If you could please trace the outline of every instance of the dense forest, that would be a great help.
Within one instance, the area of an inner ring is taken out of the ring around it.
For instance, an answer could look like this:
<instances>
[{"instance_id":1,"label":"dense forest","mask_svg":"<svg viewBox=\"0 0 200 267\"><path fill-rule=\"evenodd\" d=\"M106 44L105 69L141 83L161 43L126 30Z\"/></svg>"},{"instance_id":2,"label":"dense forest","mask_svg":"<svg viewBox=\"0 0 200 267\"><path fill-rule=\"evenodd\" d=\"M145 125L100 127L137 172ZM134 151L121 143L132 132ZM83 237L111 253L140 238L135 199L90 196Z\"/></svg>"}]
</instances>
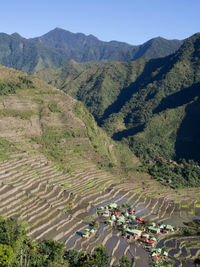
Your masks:
<instances>
[{"instance_id":1,"label":"dense forest","mask_svg":"<svg viewBox=\"0 0 200 267\"><path fill-rule=\"evenodd\" d=\"M98 61L110 62L119 61L135 60L139 58L155 58L171 54L179 48L183 41L179 40L169 40L159 37L150 40L141 45L136 46L121 42L114 41L108 42L104 42L92 35L85 35L81 33L74 33L58 28L57 28L39 37L28 39L25 38L16 33L9 35L5 33L0 33L0 63L6 66L18 69L28 73L54 67L60 67L68 61L73 59L79 62Z\"/></svg>"},{"instance_id":2,"label":"dense forest","mask_svg":"<svg viewBox=\"0 0 200 267\"><path fill-rule=\"evenodd\" d=\"M199 161L200 155L199 153L200 149L199 137L200 133L199 108L199 93L200 75L199 71L200 57L200 34L196 34L187 39L180 49L175 53L167 57L157 59L145 60L139 60L134 62L120 63L86 66L74 62L70 62L60 69L40 72L38 76L55 85L78 99L84 103L95 118L99 125L101 125L112 138L118 141L126 142L137 156L142 160L153 159L158 156L162 156L167 159L173 159L177 160L183 158L187 160L192 160Z\"/></svg>"}]
</instances>

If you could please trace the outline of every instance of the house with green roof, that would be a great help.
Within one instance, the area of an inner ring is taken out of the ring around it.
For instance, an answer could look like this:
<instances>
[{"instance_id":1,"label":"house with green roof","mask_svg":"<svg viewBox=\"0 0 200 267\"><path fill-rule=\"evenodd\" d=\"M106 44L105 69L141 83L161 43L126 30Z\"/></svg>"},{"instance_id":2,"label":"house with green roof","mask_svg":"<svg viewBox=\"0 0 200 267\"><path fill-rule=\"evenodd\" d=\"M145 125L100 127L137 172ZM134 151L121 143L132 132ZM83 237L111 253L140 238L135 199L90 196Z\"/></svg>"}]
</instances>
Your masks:
<instances>
[{"instance_id":1,"label":"house with green roof","mask_svg":"<svg viewBox=\"0 0 200 267\"><path fill-rule=\"evenodd\" d=\"M151 232L156 233L160 233L160 228L151 226L148 227L148 228Z\"/></svg>"},{"instance_id":2,"label":"house with green roof","mask_svg":"<svg viewBox=\"0 0 200 267\"><path fill-rule=\"evenodd\" d=\"M168 256L168 252L167 251L163 251L163 254L166 258Z\"/></svg>"},{"instance_id":3,"label":"house with green roof","mask_svg":"<svg viewBox=\"0 0 200 267\"><path fill-rule=\"evenodd\" d=\"M118 217L118 221L124 223L125 221L125 217L121 215L121 216Z\"/></svg>"},{"instance_id":4,"label":"house with green roof","mask_svg":"<svg viewBox=\"0 0 200 267\"><path fill-rule=\"evenodd\" d=\"M170 231L174 231L173 226L169 225L165 225L167 226L165 228Z\"/></svg>"},{"instance_id":5,"label":"house with green roof","mask_svg":"<svg viewBox=\"0 0 200 267\"><path fill-rule=\"evenodd\" d=\"M129 233L133 234L134 235L141 236L142 232L141 230L133 229L128 228L125 230Z\"/></svg>"},{"instance_id":6,"label":"house with green roof","mask_svg":"<svg viewBox=\"0 0 200 267\"><path fill-rule=\"evenodd\" d=\"M113 208L117 208L117 204L116 203L112 203L108 205L110 206L108 207Z\"/></svg>"}]
</instances>

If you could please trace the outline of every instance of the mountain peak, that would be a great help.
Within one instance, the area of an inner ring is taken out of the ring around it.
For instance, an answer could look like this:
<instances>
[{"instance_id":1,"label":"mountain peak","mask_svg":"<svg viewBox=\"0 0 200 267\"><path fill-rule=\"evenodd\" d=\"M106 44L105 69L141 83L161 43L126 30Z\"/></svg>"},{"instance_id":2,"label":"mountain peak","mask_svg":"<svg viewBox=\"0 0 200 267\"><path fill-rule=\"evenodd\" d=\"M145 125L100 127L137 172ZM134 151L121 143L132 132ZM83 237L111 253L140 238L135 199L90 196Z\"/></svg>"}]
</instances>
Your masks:
<instances>
[{"instance_id":1,"label":"mountain peak","mask_svg":"<svg viewBox=\"0 0 200 267\"><path fill-rule=\"evenodd\" d=\"M23 38L19 33L15 32L12 34L11 35L12 37L21 38Z\"/></svg>"}]
</instances>

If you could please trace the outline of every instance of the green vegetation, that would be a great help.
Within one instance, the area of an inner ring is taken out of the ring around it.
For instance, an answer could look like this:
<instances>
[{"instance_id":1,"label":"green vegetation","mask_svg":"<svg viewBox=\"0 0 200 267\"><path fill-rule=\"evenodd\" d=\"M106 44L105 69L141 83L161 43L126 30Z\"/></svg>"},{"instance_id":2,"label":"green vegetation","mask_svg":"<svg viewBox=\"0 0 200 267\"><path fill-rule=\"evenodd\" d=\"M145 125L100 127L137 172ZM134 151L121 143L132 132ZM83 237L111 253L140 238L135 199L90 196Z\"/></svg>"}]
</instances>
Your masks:
<instances>
[{"instance_id":1,"label":"green vegetation","mask_svg":"<svg viewBox=\"0 0 200 267\"><path fill-rule=\"evenodd\" d=\"M194 220L192 221L188 223L187 222L187 227L185 227L181 228L181 229L179 233L180 235L189 236L193 236L198 235L199 237L200 233L200 220Z\"/></svg>"},{"instance_id":2,"label":"green vegetation","mask_svg":"<svg viewBox=\"0 0 200 267\"><path fill-rule=\"evenodd\" d=\"M121 144L117 142L115 143L111 141L111 140L104 131L99 128L94 120L94 119L81 102L78 101L74 107L73 111L76 116L78 117L85 123L87 132L87 136L89 139L93 147L94 151L98 153L101 157L103 160L103 162L101 162L101 166L104 167L112 168L115 166L119 166L124 167L131 166L133 163L134 157L128 147L128 146Z\"/></svg>"},{"instance_id":3,"label":"green vegetation","mask_svg":"<svg viewBox=\"0 0 200 267\"><path fill-rule=\"evenodd\" d=\"M20 76L18 77L19 81L17 82L11 82L1 81L0 79L0 96L3 95L16 94L16 90L19 89L34 88L34 86L32 80L27 76Z\"/></svg>"},{"instance_id":4,"label":"green vegetation","mask_svg":"<svg viewBox=\"0 0 200 267\"><path fill-rule=\"evenodd\" d=\"M177 162L164 160L163 158L158 158L154 164L148 164L144 167L150 175L159 181L161 181L164 183L169 184L172 188L183 187L200 187L200 166L195 162L191 160L187 162L185 160L181 160L178 164ZM188 205L182 205L183 208L188 208ZM179 202L174 202L177 203Z\"/></svg>"},{"instance_id":5,"label":"green vegetation","mask_svg":"<svg viewBox=\"0 0 200 267\"><path fill-rule=\"evenodd\" d=\"M89 256L85 251L79 252L75 250L64 251L64 243L51 240L41 240L36 242L32 240L27 237L26 232L24 228L15 218L4 218L0 217L0 266L18 267L22 266L41 267L56 267L60 266L73 267L79 266L85 267L89 266L104 267L109 267L109 257L108 253L105 248L101 244L95 248L93 252ZM117 266L122 267L122 266L126 267L130 266L129 261L126 257L123 257Z\"/></svg>"},{"instance_id":6,"label":"green vegetation","mask_svg":"<svg viewBox=\"0 0 200 267\"><path fill-rule=\"evenodd\" d=\"M15 33L15 34L10 35L3 33L0 34L1 45L0 56L0 60L1 64L30 73L48 68L59 67L61 66L71 59L73 59L79 62L96 61L124 61L136 59L143 57L149 58L156 57L165 56L173 52L178 49L182 42L177 40L166 40L162 38L156 38L151 40L140 46L134 46L119 42L103 42L92 36L87 36L83 34L76 34L57 28L38 38L26 39Z\"/></svg>"},{"instance_id":7,"label":"green vegetation","mask_svg":"<svg viewBox=\"0 0 200 267\"><path fill-rule=\"evenodd\" d=\"M24 229L15 218L10 218L6 219L4 218L0 218L0 256L1 266L39 266L54 266L58 266L58 264L64 264L61 266L65 266L63 258L64 250L64 244L62 243L56 242L52 240L45 240L38 242L33 241L28 238Z\"/></svg>"},{"instance_id":8,"label":"green vegetation","mask_svg":"<svg viewBox=\"0 0 200 267\"><path fill-rule=\"evenodd\" d=\"M7 160L9 160L10 159L9 154L13 152L17 152L21 151L16 147L16 145L8 141L7 139L0 137L0 161Z\"/></svg>"},{"instance_id":9,"label":"green vegetation","mask_svg":"<svg viewBox=\"0 0 200 267\"><path fill-rule=\"evenodd\" d=\"M0 95L5 95L12 94L16 93L16 84L11 83L7 82L0 81Z\"/></svg>"},{"instance_id":10,"label":"green vegetation","mask_svg":"<svg viewBox=\"0 0 200 267\"><path fill-rule=\"evenodd\" d=\"M124 256L122 256L122 258L119 262L117 266L118 267L131 267L131 261L127 258Z\"/></svg>"},{"instance_id":11,"label":"green vegetation","mask_svg":"<svg viewBox=\"0 0 200 267\"><path fill-rule=\"evenodd\" d=\"M80 137L82 136L82 132L78 129L65 129L67 130L61 129L57 129L53 127L45 127L44 130L43 134L40 136L32 136L32 141L38 144L41 144L42 146L40 150L45 155L51 160L56 163L57 166L66 171L70 171L71 169L70 165L68 164L67 160L69 153L72 153L72 151L66 149L67 148L63 145L65 144L65 140L69 140L74 138L75 137ZM78 149L73 151L77 156L77 161L78 159L78 155L80 156ZM73 144L72 142L71 147L73 150Z\"/></svg>"},{"instance_id":12,"label":"green vegetation","mask_svg":"<svg viewBox=\"0 0 200 267\"><path fill-rule=\"evenodd\" d=\"M12 70L7 68L1 67L1 78L5 89L2 93L1 99L3 108L0 111L1 122L11 136L16 132L18 137L22 139L23 149L27 151L29 146L36 149L35 153L41 152L58 166L58 168L66 172L72 172L74 167L71 161L81 162L88 158L100 168L106 168L110 169L131 166L137 162L128 147L122 144L112 141L103 130L98 127L93 117L80 102L75 103L71 98L62 92L54 89L43 82L29 76L24 75L18 71ZM6 150L2 145L1 150L1 160L9 159L9 155L13 151ZM29 120L33 117L35 119L28 124L21 122L20 126L18 119ZM13 117L12 122L9 127L5 122L7 117ZM13 103L10 107L3 103ZM26 103L25 108L21 108L24 102ZM12 86L12 92L10 89L10 83ZM88 62L88 66L93 64ZM12 93L12 97L7 96ZM16 146L13 143L13 148ZM95 66L99 64L94 63Z\"/></svg>"},{"instance_id":13,"label":"green vegetation","mask_svg":"<svg viewBox=\"0 0 200 267\"><path fill-rule=\"evenodd\" d=\"M52 102L48 104L48 107L50 111L54 113L59 112L59 113L63 111L61 109L56 102Z\"/></svg>"},{"instance_id":14,"label":"green vegetation","mask_svg":"<svg viewBox=\"0 0 200 267\"><path fill-rule=\"evenodd\" d=\"M19 110L7 109L3 109L1 110L0 111L0 117L14 117L19 118L24 120L28 120L35 114L30 110Z\"/></svg>"},{"instance_id":15,"label":"green vegetation","mask_svg":"<svg viewBox=\"0 0 200 267\"><path fill-rule=\"evenodd\" d=\"M123 63L116 63L105 65L93 66L89 68L78 70L77 66L73 68L80 74L78 75L72 75L68 70L64 76L64 69L70 67L66 65L62 68L56 70L56 74L52 78L48 77L46 70L46 79L50 81L57 86L83 102L95 118L98 124L102 126L113 139L127 144L138 157L143 161L154 158L158 156L162 156L167 159L182 159L199 161L200 155L200 141L199 143L200 127L199 111L200 105L199 93L200 77L199 67L200 45L200 34L196 34L186 40L180 49L175 53L169 56L163 58Z\"/></svg>"}]
</instances>

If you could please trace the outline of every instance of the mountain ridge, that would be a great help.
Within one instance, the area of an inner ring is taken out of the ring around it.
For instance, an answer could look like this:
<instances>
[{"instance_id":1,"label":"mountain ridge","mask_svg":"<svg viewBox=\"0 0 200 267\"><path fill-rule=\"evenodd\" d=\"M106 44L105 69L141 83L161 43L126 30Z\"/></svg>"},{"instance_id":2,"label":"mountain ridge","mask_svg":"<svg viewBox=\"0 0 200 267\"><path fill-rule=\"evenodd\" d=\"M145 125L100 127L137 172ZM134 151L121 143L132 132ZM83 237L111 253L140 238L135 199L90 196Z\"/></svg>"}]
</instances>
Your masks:
<instances>
[{"instance_id":1,"label":"mountain ridge","mask_svg":"<svg viewBox=\"0 0 200 267\"><path fill-rule=\"evenodd\" d=\"M68 63L58 70L56 78L49 79L49 82L55 85L55 79L60 87L58 87L84 103L100 125L116 140L128 143L136 155L144 159L153 158L157 156L162 156L169 159L179 159L183 157L188 160L191 159L199 161L200 144L197 137L200 135L198 114L199 106L199 90L200 74L199 70L200 62L200 33L197 33L186 40L182 46L175 53L168 56L156 59L141 59L136 61L124 63L112 63L105 65L82 69L79 74L73 76L71 67L71 73L65 76L65 69L69 68ZM38 74L41 79L44 75L45 69L43 73ZM59 79L59 72L63 74Z\"/></svg>"},{"instance_id":2,"label":"mountain ridge","mask_svg":"<svg viewBox=\"0 0 200 267\"><path fill-rule=\"evenodd\" d=\"M121 42L115 41L105 42L92 35L86 35L82 33L73 33L56 27L55 29L39 37L26 39L17 33L14 33L10 35L4 33L0 33L0 63L6 66L18 69L28 73L30 73L48 68L56 67L60 67L68 61L72 59L79 62L100 61L102 62L131 61L144 57L148 57L152 58L165 56L174 52L179 48L183 41L179 40L167 40L163 38L154 38L144 44L136 46Z\"/></svg>"}]
</instances>

